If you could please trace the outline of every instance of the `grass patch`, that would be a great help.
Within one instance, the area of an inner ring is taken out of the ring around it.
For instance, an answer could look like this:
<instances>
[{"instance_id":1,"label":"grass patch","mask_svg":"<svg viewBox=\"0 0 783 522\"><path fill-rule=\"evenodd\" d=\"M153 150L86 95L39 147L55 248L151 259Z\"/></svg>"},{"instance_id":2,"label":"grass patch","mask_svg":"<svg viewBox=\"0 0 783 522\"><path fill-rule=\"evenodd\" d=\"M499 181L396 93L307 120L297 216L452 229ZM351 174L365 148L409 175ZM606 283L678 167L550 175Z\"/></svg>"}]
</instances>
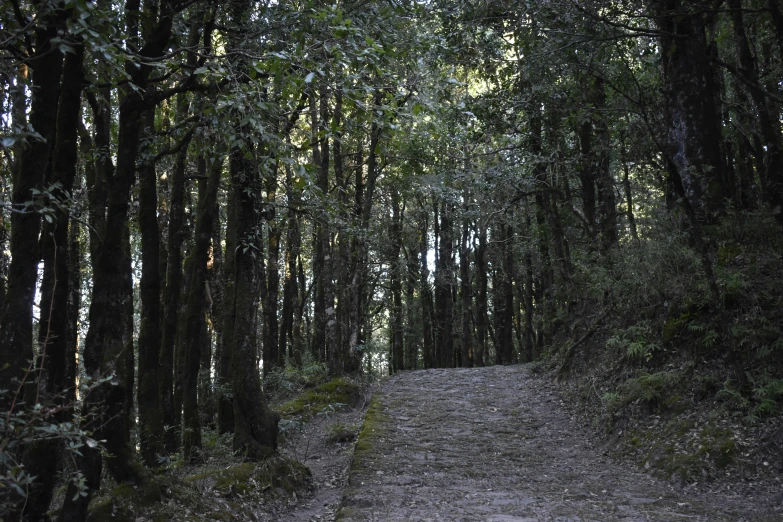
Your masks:
<instances>
[{"instance_id":1,"label":"grass patch","mask_svg":"<svg viewBox=\"0 0 783 522\"><path fill-rule=\"evenodd\" d=\"M308 487L311 476L309 469L297 461L280 456L276 456L260 463L245 463L188 477L184 480L202 490L213 491L227 498L236 495L242 496L252 492L269 492L276 495L291 494L298 490Z\"/></svg>"},{"instance_id":2,"label":"grass patch","mask_svg":"<svg viewBox=\"0 0 783 522\"><path fill-rule=\"evenodd\" d=\"M326 440L326 444L333 444L351 442L356 439L358 432L358 427L354 425L348 425L341 423L331 424L327 429Z\"/></svg>"}]
</instances>

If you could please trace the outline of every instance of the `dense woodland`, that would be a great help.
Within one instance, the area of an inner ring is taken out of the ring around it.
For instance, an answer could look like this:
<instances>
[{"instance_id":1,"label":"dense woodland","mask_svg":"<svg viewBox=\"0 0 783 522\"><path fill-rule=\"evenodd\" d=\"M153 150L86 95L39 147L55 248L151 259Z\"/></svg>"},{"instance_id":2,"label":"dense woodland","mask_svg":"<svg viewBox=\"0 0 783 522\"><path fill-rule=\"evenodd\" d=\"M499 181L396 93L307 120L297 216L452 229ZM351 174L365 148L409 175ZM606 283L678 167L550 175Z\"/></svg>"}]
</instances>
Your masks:
<instances>
[{"instance_id":1,"label":"dense woodland","mask_svg":"<svg viewBox=\"0 0 783 522\"><path fill-rule=\"evenodd\" d=\"M518 363L555 357L564 375L599 324L609 332L597 351L616 353L617 367L653 372L674 360L720 367L718 384L750 419L779 415L783 391L783 248L783 3L779 0L509 0L233 1L194 0L7 0L0 6L0 303L0 519L82 521L106 470L116 482L148 486L165 456L177 454L186 462L198 454L205 427L233 434L234 449L250 460L263 460L276 452L278 415L268 407L263 382L286 368L323 364L332 375ZM56 485L69 484L57 512L49 512Z\"/></svg>"}]
</instances>

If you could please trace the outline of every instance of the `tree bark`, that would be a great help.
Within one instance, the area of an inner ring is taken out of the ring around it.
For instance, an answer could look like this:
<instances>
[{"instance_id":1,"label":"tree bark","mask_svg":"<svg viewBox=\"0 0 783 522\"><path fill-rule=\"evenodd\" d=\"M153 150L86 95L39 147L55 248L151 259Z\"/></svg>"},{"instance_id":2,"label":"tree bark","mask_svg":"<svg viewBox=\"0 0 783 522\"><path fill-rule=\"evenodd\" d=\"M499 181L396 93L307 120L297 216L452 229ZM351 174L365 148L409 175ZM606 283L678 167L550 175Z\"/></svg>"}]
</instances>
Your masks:
<instances>
[{"instance_id":1,"label":"tree bark","mask_svg":"<svg viewBox=\"0 0 783 522\"><path fill-rule=\"evenodd\" d=\"M313 333L311 351L314 360L331 363L328 342L328 324L330 320L330 308L328 302L328 298L331 274L329 267L330 263L330 252L328 223L328 216L322 214L318 216L314 225L315 231L313 239L313 284L315 288L314 296ZM316 185L322 198L328 198L329 182L329 142L325 132L319 137L321 130L327 123L323 111L327 110L326 87L322 87L320 94L321 111L319 113L318 100L314 91L310 93L310 111L312 130L312 148L313 162L317 169Z\"/></svg>"},{"instance_id":2,"label":"tree bark","mask_svg":"<svg viewBox=\"0 0 783 522\"><path fill-rule=\"evenodd\" d=\"M19 380L31 375L26 369L32 369L33 350L32 341L33 306L39 257L38 239L41 228L41 215L33 208L25 209L27 201L35 200L32 190L41 188L51 167L51 154L54 148L56 119L63 57L53 42L57 37L62 24L61 15L50 11L35 28L35 53L29 62L32 76L29 124L43 139L32 139L23 150L13 175L12 205L18 212L11 213L11 236L10 243L11 261L8 272L8 284L0 316L0 381L11 384L12 392L0 395L0 409L7 412L14 398L12 393L19 389Z\"/></svg>"},{"instance_id":3,"label":"tree bark","mask_svg":"<svg viewBox=\"0 0 783 522\"><path fill-rule=\"evenodd\" d=\"M708 22L709 13L697 7L693 11L684 0L660 0L651 2L653 13L661 30L660 42L663 67L665 109L668 126L666 152L677 169L685 195L699 221L711 221L714 214L722 211L725 189L723 185L724 167L720 152L721 134L714 99L715 86L710 68L705 28Z\"/></svg>"},{"instance_id":4,"label":"tree bark","mask_svg":"<svg viewBox=\"0 0 783 522\"><path fill-rule=\"evenodd\" d=\"M487 350L488 296L488 283L486 253L487 247L487 230L485 220L479 219L477 234L478 236L478 243L475 253L475 271L477 284L476 295L476 331L477 339L476 352L474 356L474 365L482 368L485 364L485 359L488 352Z\"/></svg>"},{"instance_id":5,"label":"tree bark","mask_svg":"<svg viewBox=\"0 0 783 522\"><path fill-rule=\"evenodd\" d=\"M405 365L405 369L417 370L418 362L419 347L421 338L418 327L417 312L421 305L421 296L419 299L417 308L415 293L418 280L417 275L419 267L416 252L414 248L406 247L406 262L407 262L405 294L406 318L407 323L405 326L405 353L404 357Z\"/></svg>"},{"instance_id":6,"label":"tree bark","mask_svg":"<svg viewBox=\"0 0 783 522\"><path fill-rule=\"evenodd\" d=\"M295 187L291 169L286 166L286 177L287 197L290 208L287 218L286 233L285 270L283 289L283 302L281 320L280 344L279 349L281 356L287 356L298 367L302 366L301 351L301 346L294 342L295 332L294 316L298 307L298 299L299 293L297 277L297 261L301 248L301 234L299 221L295 211L301 205L299 190Z\"/></svg>"},{"instance_id":7,"label":"tree bark","mask_svg":"<svg viewBox=\"0 0 783 522\"><path fill-rule=\"evenodd\" d=\"M137 397L139 424L140 455L146 465L154 467L158 465L158 460L163 451L163 419L161 415L160 402L159 375L158 371L160 355L161 321L160 234L158 223L157 176L155 164L146 159L139 169L139 205L138 216L141 239L141 254L142 270L139 295L141 303L140 322L138 338L139 353ZM145 133L154 133L154 111L148 109L143 116ZM152 150L147 150L144 158L152 158Z\"/></svg>"},{"instance_id":8,"label":"tree bark","mask_svg":"<svg viewBox=\"0 0 783 522\"><path fill-rule=\"evenodd\" d=\"M160 403L163 417L170 425L166 428L164 440L165 450L170 453L176 452L179 446L180 425L175 421L179 416L176 410L182 406L174 402L174 376L175 372L174 359L181 299L183 274L183 244L185 236L184 222L185 218L185 175L189 138L185 138L183 145L176 157L171 177L170 188L169 215L167 245L166 249L168 253L165 294L164 299L162 331L159 358L159 382ZM188 105L184 95L179 98L176 111L178 119L185 119L188 112Z\"/></svg>"},{"instance_id":9,"label":"tree bark","mask_svg":"<svg viewBox=\"0 0 783 522\"><path fill-rule=\"evenodd\" d=\"M183 359L180 363L183 369L182 383L183 387L183 458L189 462L193 460L193 449L201 447L201 433L198 409L198 380L201 356L205 349L205 336L201 334L206 327L205 323L207 270L214 220L217 210L217 197L222 171L222 158L213 158L209 170L208 181L200 180L200 185L206 182L206 189L200 191L194 246L190 262L191 270L187 292L188 296L185 315L186 333L183 339Z\"/></svg>"},{"instance_id":10,"label":"tree bark","mask_svg":"<svg viewBox=\"0 0 783 522\"><path fill-rule=\"evenodd\" d=\"M627 217L632 238L638 241L639 239L634 212L633 195L631 187L629 167L627 157L627 150L624 136L623 138L622 136L620 146L620 159L623 169L623 186L626 203L626 217Z\"/></svg>"},{"instance_id":11,"label":"tree bark","mask_svg":"<svg viewBox=\"0 0 783 522\"><path fill-rule=\"evenodd\" d=\"M76 174L78 127L81 103L84 45L76 44L73 53L65 56L58 105L50 182L53 186L51 208L53 212L46 215L41 236L41 252L44 266L41 287L41 319L38 338L40 351L36 372L36 387L25 392L27 404L45 403L63 405L69 400L65 389L73 389L75 382L68 380L69 316L69 257L68 230L70 213L66 201L72 192ZM56 440L39 441L26 449L23 461L27 472L39 479L29 489L24 516L27 520L40 520L45 518L52 499L60 459L54 458L63 442ZM65 414L56 416L57 421L65 421Z\"/></svg>"},{"instance_id":12,"label":"tree bark","mask_svg":"<svg viewBox=\"0 0 783 522\"><path fill-rule=\"evenodd\" d=\"M235 315L232 352L234 425L234 448L250 460L260 460L270 457L277 448L277 424L279 417L268 408L261 386L256 358L256 313L259 298L258 291L259 286L256 253L262 247L259 238L253 234L257 226L257 197L253 170L244 158L242 151L233 151L231 163L234 198L236 205L236 233L239 240L235 255L234 311Z\"/></svg>"},{"instance_id":13,"label":"tree bark","mask_svg":"<svg viewBox=\"0 0 783 522\"><path fill-rule=\"evenodd\" d=\"M769 203L775 216L779 221L783 222L783 145L779 115L770 114L767 97L757 89L750 89L750 95L756 107L755 113L764 142L765 158L765 171L762 175L766 178L766 191L765 198ZM731 12L732 23L734 32L734 38L742 75L750 82L755 83L759 81L756 61L752 55L750 45L745 31L742 7L742 0L727 0L727 4Z\"/></svg>"},{"instance_id":14,"label":"tree bark","mask_svg":"<svg viewBox=\"0 0 783 522\"><path fill-rule=\"evenodd\" d=\"M429 247L428 235L429 229L426 212L423 212L419 234L419 255L421 268L420 275L419 290L421 302L422 324L423 338L422 351L425 369L427 369L435 367L434 350L433 321L434 309L433 305L432 292L429 281L428 255Z\"/></svg>"},{"instance_id":15,"label":"tree bark","mask_svg":"<svg viewBox=\"0 0 783 522\"><path fill-rule=\"evenodd\" d=\"M402 247L402 233L403 211L401 199L399 193L396 189L392 189L391 201L392 209L392 220L390 232L391 247L389 252L390 286L392 297L392 306L390 312L391 366L392 374L405 369L404 356L404 338L403 334L404 322L402 302L402 285L403 265L400 256L400 251Z\"/></svg>"},{"instance_id":16,"label":"tree bark","mask_svg":"<svg viewBox=\"0 0 783 522\"><path fill-rule=\"evenodd\" d=\"M286 354L279 351L279 334L278 311L279 289L279 269L280 233L276 218L275 201L277 189L277 169L275 168L265 176L266 200L266 208L264 213L268 231L266 259L267 263L266 272L266 290L263 305L264 322L263 327L263 350L264 356L263 371L265 376L274 368L284 367Z\"/></svg>"},{"instance_id":17,"label":"tree bark","mask_svg":"<svg viewBox=\"0 0 783 522\"><path fill-rule=\"evenodd\" d=\"M606 109L606 97L603 80L597 77L592 79L591 85L593 110L592 117L599 149L595 151L597 163L597 171L596 180L598 191L598 198L599 208L598 223L600 230L602 249L607 250L618 243L617 218L617 208L613 178L611 174L610 161L610 133L605 113Z\"/></svg>"},{"instance_id":18,"label":"tree bark","mask_svg":"<svg viewBox=\"0 0 783 522\"><path fill-rule=\"evenodd\" d=\"M454 269L453 262L452 209L451 205L444 203L440 213L438 258L436 262L436 273L435 277L436 285L435 310L437 321L437 332L438 366L447 368L454 367L453 311Z\"/></svg>"},{"instance_id":19,"label":"tree bark","mask_svg":"<svg viewBox=\"0 0 783 522\"><path fill-rule=\"evenodd\" d=\"M139 147L140 112L144 106L143 96L152 67L146 64L138 66L134 63L128 63L127 71L138 90L128 89L119 107L119 117L116 171L109 181L106 233L99 250L97 258L93 260L93 293L89 313L90 325L84 346L84 365L88 376L97 381L101 376L115 375L113 381L95 386L85 398L85 411L102 408L97 419L95 437L106 441L104 448L114 456L108 462L108 468L117 482L146 482L150 480L148 473L134 462L133 454L126 435L130 421L127 406L132 393L132 383L125 367L130 347L124 343L125 313L129 302L124 271L116 268L129 265L124 246L124 231L127 227L131 190L135 177L135 170ZM139 53L144 58L158 58L167 47L176 10L168 0L161 3L161 16ZM71 501L75 494L69 489L62 512L84 515L94 489L88 490L87 496ZM88 483L100 485L100 466L95 465L97 449L84 448L85 462L89 468L84 470ZM138 11L139 5L134 2L125 7L131 16ZM131 27L129 33L136 34Z\"/></svg>"},{"instance_id":20,"label":"tree bark","mask_svg":"<svg viewBox=\"0 0 783 522\"><path fill-rule=\"evenodd\" d=\"M466 367L474 367L473 361L474 357L472 321L473 312L472 299L472 287L470 275L469 226L468 218L464 218L462 229L462 235L460 249L460 294L462 310L461 355L461 366ZM464 198L466 203L469 201L469 195L466 190Z\"/></svg>"},{"instance_id":21,"label":"tree bark","mask_svg":"<svg viewBox=\"0 0 783 522\"><path fill-rule=\"evenodd\" d=\"M225 261L223 270L224 286L224 300L222 322L222 337L217 364L217 383L220 395L218 401L218 428L220 433L234 432L234 417L233 402L231 390L232 384L233 350L236 312L235 305L235 262L237 243L236 208L233 187L228 194L226 230L226 240Z\"/></svg>"}]
</instances>

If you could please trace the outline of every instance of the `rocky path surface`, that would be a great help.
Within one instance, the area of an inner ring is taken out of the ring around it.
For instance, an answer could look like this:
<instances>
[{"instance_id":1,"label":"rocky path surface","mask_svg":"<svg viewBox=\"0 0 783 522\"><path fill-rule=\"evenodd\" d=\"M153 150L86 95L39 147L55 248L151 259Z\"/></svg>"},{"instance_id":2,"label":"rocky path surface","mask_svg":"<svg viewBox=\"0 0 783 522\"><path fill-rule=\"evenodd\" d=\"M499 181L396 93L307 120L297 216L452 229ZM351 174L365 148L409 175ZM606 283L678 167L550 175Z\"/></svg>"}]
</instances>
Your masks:
<instances>
[{"instance_id":1,"label":"rocky path surface","mask_svg":"<svg viewBox=\"0 0 783 522\"><path fill-rule=\"evenodd\" d=\"M542 389L541 382L530 378L526 366L493 367L477 369L431 370L404 373L389 379L375 396L356 447L349 483L336 519L341 522L366 521L456 521L524 522L543 521L783 521L780 506L724 494L699 494L674 490L670 485L622 465L602 454L582 427L565 412L553 390Z\"/></svg>"}]
</instances>

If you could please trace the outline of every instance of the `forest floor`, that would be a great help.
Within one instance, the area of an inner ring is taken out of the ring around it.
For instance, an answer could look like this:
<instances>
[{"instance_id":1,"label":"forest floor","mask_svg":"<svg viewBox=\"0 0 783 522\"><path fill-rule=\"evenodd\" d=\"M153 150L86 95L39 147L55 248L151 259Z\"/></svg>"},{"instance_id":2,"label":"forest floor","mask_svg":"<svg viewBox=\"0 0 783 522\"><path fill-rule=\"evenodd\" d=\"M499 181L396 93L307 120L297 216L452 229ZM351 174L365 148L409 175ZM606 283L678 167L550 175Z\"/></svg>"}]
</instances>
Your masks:
<instances>
[{"instance_id":1,"label":"forest floor","mask_svg":"<svg viewBox=\"0 0 783 522\"><path fill-rule=\"evenodd\" d=\"M327 416L316 417L287 439L281 446L280 451L282 455L301 462L309 468L312 474L310 490L288 500L287 510L276 514L270 519L279 522L324 522L334 520L347 484L354 448L354 442L362 424L368 402L363 395L354 407L349 407Z\"/></svg>"},{"instance_id":2,"label":"forest floor","mask_svg":"<svg viewBox=\"0 0 783 522\"><path fill-rule=\"evenodd\" d=\"M608 456L604 441L573 412L568 412L555 387L546 380L531 375L529 366L496 366L478 369L430 370L403 373L386 380L373 398L355 449L348 485L335 520L342 522L365 521L552 521L667 521L684 520L723 521L770 521L783 519L783 500L779 476L750 488L739 479L685 487L667 483ZM314 503L327 502L329 509L310 519L293 513L284 521L330 520L334 497L330 489L327 496L315 496ZM307 461L317 482L321 461ZM320 480L332 480L329 470Z\"/></svg>"},{"instance_id":3,"label":"forest floor","mask_svg":"<svg viewBox=\"0 0 783 522\"><path fill-rule=\"evenodd\" d=\"M293 395L276 406L285 418L278 458L259 464L245 464L231 451L230 436L208 435L202 465L176 468L160 476L165 495L162 502L146 505L133 488L108 484L92 505L91 521L139 522L252 520L257 522L460 521L516 522L551 521L783 521L783 473L769 465L770 474L749 476L727 471L700 483L660 479L636 460L617 453L617 438L604 435L590 423L587 409L575 410L572 399L563 399L568 390L533 365L463 369L445 369L405 372L371 385L337 379Z\"/></svg>"}]
</instances>

